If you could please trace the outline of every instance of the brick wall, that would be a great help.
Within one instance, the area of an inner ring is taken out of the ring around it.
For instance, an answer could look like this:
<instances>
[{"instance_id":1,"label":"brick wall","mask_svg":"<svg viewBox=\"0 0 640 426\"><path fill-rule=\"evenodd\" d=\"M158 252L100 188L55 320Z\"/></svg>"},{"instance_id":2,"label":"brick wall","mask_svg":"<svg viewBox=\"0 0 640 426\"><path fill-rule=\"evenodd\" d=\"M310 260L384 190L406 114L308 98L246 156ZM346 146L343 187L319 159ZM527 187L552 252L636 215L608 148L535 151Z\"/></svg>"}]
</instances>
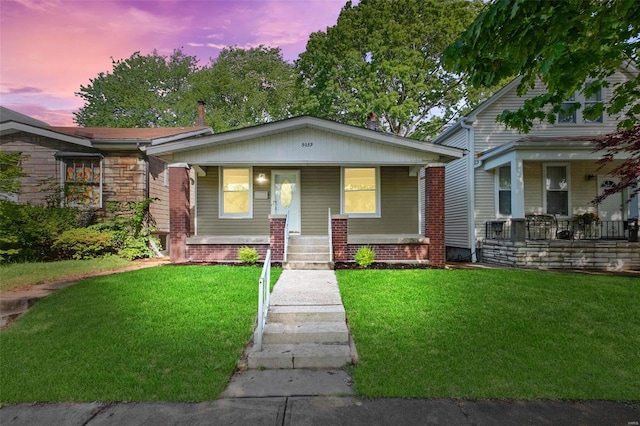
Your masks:
<instances>
[{"instance_id":1,"label":"brick wall","mask_svg":"<svg viewBox=\"0 0 640 426\"><path fill-rule=\"evenodd\" d=\"M488 263L511 267L530 269L571 269L616 270L640 270L640 243L633 243L622 241L570 241L558 240L515 242L504 240L484 240L482 244L482 261Z\"/></svg>"},{"instance_id":2,"label":"brick wall","mask_svg":"<svg viewBox=\"0 0 640 426\"><path fill-rule=\"evenodd\" d=\"M335 262L345 262L353 259L353 257L349 258L347 240L348 242L348 218L344 216L333 215L331 222L333 251L333 258Z\"/></svg>"},{"instance_id":3,"label":"brick wall","mask_svg":"<svg viewBox=\"0 0 640 426\"><path fill-rule=\"evenodd\" d=\"M446 262L444 231L444 214L445 210L444 183L445 169L443 164L436 166L430 166L425 169L425 236L430 239L429 258L431 265L438 267L444 267Z\"/></svg>"},{"instance_id":4,"label":"brick wall","mask_svg":"<svg viewBox=\"0 0 640 426\"><path fill-rule=\"evenodd\" d=\"M187 260L186 239L190 233L190 189L189 168L185 165L178 164L174 166L169 167L169 211L171 225L170 236L170 254L171 262L176 263L182 263Z\"/></svg>"},{"instance_id":5,"label":"brick wall","mask_svg":"<svg viewBox=\"0 0 640 426\"><path fill-rule=\"evenodd\" d=\"M266 244L259 245L245 244L238 245L234 244L189 244L187 247L187 261L195 263L200 262L211 262L234 263L239 262L238 254L238 250L243 247L250 247L256 249L260 257L259 263L265 260L267 251L270 247Z\"/></svg>"},{"instance_id":6,"label":"brick wall","mask_svg":"<svg viewBox=\"0 0 640 426\"><path fill-rule=\"evenodd\" d=\"M270 238L271 258L273 262L282 262L284 258L284 237L286 217L283 215L269 215Z\"/></svg>"},{"instance_id":7,"label":"brick wall","mask_svg":"<svg viewBox=\"0 0 640 426\"><path fill-rule=\"evenodd\" d=\"M366 246L371 247L376 253L375 261L406 261L411 262L418 261L420 262L429 260L429 250L430 246L426 244L367 244ZM353 261L358 249L364 245L349 244L347 250L346 261Z\"/></svg>"}]
</instances>

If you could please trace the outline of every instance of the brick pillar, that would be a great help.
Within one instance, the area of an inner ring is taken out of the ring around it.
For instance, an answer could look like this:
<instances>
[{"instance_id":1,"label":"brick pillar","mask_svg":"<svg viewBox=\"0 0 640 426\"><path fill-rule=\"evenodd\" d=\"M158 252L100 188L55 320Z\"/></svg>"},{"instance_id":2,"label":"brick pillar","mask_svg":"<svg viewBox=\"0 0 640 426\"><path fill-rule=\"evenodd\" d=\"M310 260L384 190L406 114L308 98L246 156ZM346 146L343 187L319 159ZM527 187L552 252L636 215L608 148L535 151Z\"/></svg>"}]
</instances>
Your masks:
<instances>
[{"instance_id":1,"label":"brick pillar","mask_svg":"<svg viewBox=\"0 0 640 426\"><path fill-rule=\"evenodd\" d=\"M348 216L344 215L332 215L331 221L333 252L333 257L335 262L344 262L348 261L347 242L348 244Z\"/></svg>"},{"instance_id":2,"label":"brick pillar","mask_svg":"<svg viewBox=\"0 0 640 426\"><path fill-rule=\"evenodd\" d=\"M431 266L444 268L446 263L445 250L444 228L445 216L445 188L444 184L445 170L444 164L428 165L425 169L425 236L430 239L429 252L429 258Z\"/></svg>"},{"instance_id":3,"label":"brick pillar","mask_svg":"<svg viewBox=\"0 0 640 426\"><path fill-rule=\"evenodd\" d=\"M190 231L190 185L189 166L185 163L169 164L169 188L170 230L170 258L172 263L182 263L186 261L186 239L189 235Z\"/></svg>"},{"instance_id":4,"label":"brick pillar","mask_svg":"<svg viewBox=\"0 0 640 426\"><path fill-rule=\"evenodd\" d=\"M277 215L269 215L270 239L271 258L273 262L282 262L284 258L284 247L286 215Z\"/></svg>"}]
</instances>

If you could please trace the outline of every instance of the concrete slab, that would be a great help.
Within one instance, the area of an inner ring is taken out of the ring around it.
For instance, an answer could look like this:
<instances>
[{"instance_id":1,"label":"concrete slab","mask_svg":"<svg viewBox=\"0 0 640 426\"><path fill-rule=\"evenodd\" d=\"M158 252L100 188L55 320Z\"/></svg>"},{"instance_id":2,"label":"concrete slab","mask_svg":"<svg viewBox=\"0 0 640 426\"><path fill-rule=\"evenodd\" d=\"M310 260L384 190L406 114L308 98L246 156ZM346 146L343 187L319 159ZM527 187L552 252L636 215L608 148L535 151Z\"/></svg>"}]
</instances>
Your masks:
<instances>
[{"instance_id":1,"label":"concrete slab","mask_svg":"<svg viewBox=\"0 0 640 426\"><path fill-rule=\"evenodd\" d=\"M322 368L341 368L351 363L353 358L350 349L349 345L298 344L297 344L282 344L278 345L264 345L262 351L252 351L248 352L248 368L252 369L263 368L277 369Z\"/></svg>"},{"instance_id":2,"label":"concrete slab","mask_svg":"<svg viewBox=\"0 0 640 426\"><path fill-rule=\"evenodd\" d=\"M319 398L295 397L289 399L284 425L306 426L325 425L346 425L353 426L390 425L415 426L432 425L473 425L457 407L454 400L373 399L362 399L350 397L334 398Z\"/></svg>"},{"instance_id":3,"label":"concrete slab","mask_svg":"<svg viewBox=\"0 0 640 426\"><path fill-rule=\"evenodd\" d=\"M308 322L306 323L293 324L271 323L267 323L264 328L263 344L289 344L298 343L302 344L311 343L348 344L349 332L345 322Z\"/></svg>"},{"instance_id":4,"label":"concrete slab","mask_svg":"<svg viewBox=\"0 0 640 426\"><path fill-rule=\"evenodd\" d=\"M351 378L346 371L340 369L320 370L249 370L234 374L227 387L220 396L224 398L269 397L310 396L329 396L352 395Z\"/></svg>"},{"instance_id":5,"label":"concrete slab","mask_svg":"<svg viewBox=\"0 0 640 426\"><path fill-rule=\"evenodd\" d=\"M340 295L336 277L334 271L329 271L285 270L282 273L271 294L270 304L274 306L281 305L341 305L342 301Z\"/></svg>"},{"instance_id":6,"label":"concrete slab","mask_svg":"<svg viewBox=\"0 0 640 426\"><path fill-rule=\"evenodd\" d=\"M101 410L108 406L108 404L95 402L97 403L67 403L49 404L45 403L33 404L24 404L8 405L0 410L0 425L5 426L61 425L76 426L85 425L91 419Z\"/></svg>"},{"instance_id":7,"label":"concrete slab","mask_svg":"<svg viewBox=\"0 0 640 426\"><path fill-rule=\"evenodd\" d=\"M153 402L131 403L121 403L114 405L102 412L87 425L94 426L116 425L120 426L137 425L230 425L281 424L286 404L286 398L265 398L263 399L224 399L211 402L190 403Z\"/></svg>"},{"instance_id":8,"label":"concrete slab","mask_svg":"<svg viewBox=\"0 0 640 426\"><path fill-rule=\"evenodd\" d=\"M340 305L283 306L271 306L269 310L269 321L279 323L289 323L289 324L305 322L342 322L346 321L346 315L344 307Z\"/></svg>"}]
</instances>

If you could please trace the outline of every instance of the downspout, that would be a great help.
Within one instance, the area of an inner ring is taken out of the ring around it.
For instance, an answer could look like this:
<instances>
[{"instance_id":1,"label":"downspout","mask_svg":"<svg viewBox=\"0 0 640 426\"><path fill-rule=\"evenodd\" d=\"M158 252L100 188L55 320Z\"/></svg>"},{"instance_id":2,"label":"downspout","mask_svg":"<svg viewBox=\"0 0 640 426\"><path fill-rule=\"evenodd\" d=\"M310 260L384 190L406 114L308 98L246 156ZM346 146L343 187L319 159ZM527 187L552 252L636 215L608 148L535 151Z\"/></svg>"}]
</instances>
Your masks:
<instances>
[{"instance_id":1,"label":"downspout","mask_svg":"<svg viewBox=\"0 0 640 426\"><path fill-rule=\"evenodd\" d=\"M469 218L470 218L468 226L469 238L469 243L471 251L471 261L476 264L477 260L475 234L475 166L474 162L476 157L475 148L474 127L466 122L467 117L462 117L460 120L461 127L467 130L467 146L469 150L468 169L470 192L469 200L467 208L469 213Z\"/></svg>"}]
</instances>

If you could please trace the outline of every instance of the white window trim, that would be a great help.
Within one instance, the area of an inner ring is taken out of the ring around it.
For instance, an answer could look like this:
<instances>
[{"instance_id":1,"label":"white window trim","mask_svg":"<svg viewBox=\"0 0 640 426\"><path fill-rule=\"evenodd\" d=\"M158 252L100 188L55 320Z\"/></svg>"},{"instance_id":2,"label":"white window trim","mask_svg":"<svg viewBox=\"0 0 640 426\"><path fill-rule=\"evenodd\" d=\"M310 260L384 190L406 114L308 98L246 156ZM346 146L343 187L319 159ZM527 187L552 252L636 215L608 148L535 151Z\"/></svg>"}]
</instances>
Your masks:
<instances>
[{"instance_id":1,"label":"white window trim","mask_svg":"<svg viewBox=\"0 0 640 426\"><path fill-rule=\"evenodd\" d=\"M103 191L104 161L101 155L97 155L75 156L71 155L59 156L60 164L60 188L63 200L62 203L67 202L64 200L65 196L66 172L66 161L68 160L84 158L99 158L100 171L99 184L99 201L98 205L88 205L73 203L67 203L65 204L71 207L86 208L103 208Z\"/></svg>"},{"instance_id":2,"label":"white window trim","mask_svg":"<svg viewBox=\"0 0 640 426\"><path fill-rule=\"evenodd\" d=\"M253 166L227 166L227 167L218 167L219 177L218 187L219 197L218 207L219 209L219 219L253 219ZM249 169L249 213L224 213L224 203L223 180L223 171L226 169Z\"/></svg>"},{"instance_id":3,"label":"white window trim","mask_svg":"<svg viewBox=\"0 0 640 426\"><path fill-rule=\"evenodd\" d=\"M606 111L603 110L602 115L602 122L585 122L583 115L583 110L586 106L586 98L583 92L577 90L574 94L574 101L564 100L563 103L575 102L580 104L580 106L575 112L576 118L575 122L559 122L560 113L556 114L556 125L565 126L587 125L588 126L598 125L602 125L606 123L607 118ZM605 87L600 88L601 99L603 103L606 98L606 94Z\"/></svg>"},{"instance_id":4,"label":"white window trim","mask_svg":"<svg viewBox=\"0 0 640 426\"><path fill-rule=\"evenodd\" d=\"M340 192L341 214L347 215L351 218L381 218L381 197L380 174L380 166L365 166L345 167L341 167L340 184ZM345 169L375 169L376 187L375 195L376 201L376 213L345 213L345 196L344 183Z\"/></svg>"},{"instance_id":5,"label":"white window trim","mask_svg":"<svg viewBox=\"0 0 640 426\"><path fill-rule=\"evenodd\" d=\"M547 174L547 167L551 166L552 167L564 166L566 168L567 184L567 208L568 216L562 216L558 215L558 217L564 219L572 217L572 207L571 200L572 196L571 191L571 172L570 163L543 163L542 193L543 211L545 213L547 213L547 190L546 186Z\"/></svg>"},{"instance_id":6,"label":"white window trim","mask_svg":"<svg viewBox=\"0 0 640 426\"><path fill-rule=\"evenodd\" d=\"M500 204L499 195L501 190L500 187L500 168L505 167L511 167L511 164L504 164L497 167L496 166L494 179L495 179L494 191L495 203L495 212L496 218L511 218L513 214L505 215L500 213ZM511 189L509 190L511 193L511 197L513 197L513 184L511 181ZM513 208L511 205L511 209L513 212Z\"/></svg>"}]
</instances>

